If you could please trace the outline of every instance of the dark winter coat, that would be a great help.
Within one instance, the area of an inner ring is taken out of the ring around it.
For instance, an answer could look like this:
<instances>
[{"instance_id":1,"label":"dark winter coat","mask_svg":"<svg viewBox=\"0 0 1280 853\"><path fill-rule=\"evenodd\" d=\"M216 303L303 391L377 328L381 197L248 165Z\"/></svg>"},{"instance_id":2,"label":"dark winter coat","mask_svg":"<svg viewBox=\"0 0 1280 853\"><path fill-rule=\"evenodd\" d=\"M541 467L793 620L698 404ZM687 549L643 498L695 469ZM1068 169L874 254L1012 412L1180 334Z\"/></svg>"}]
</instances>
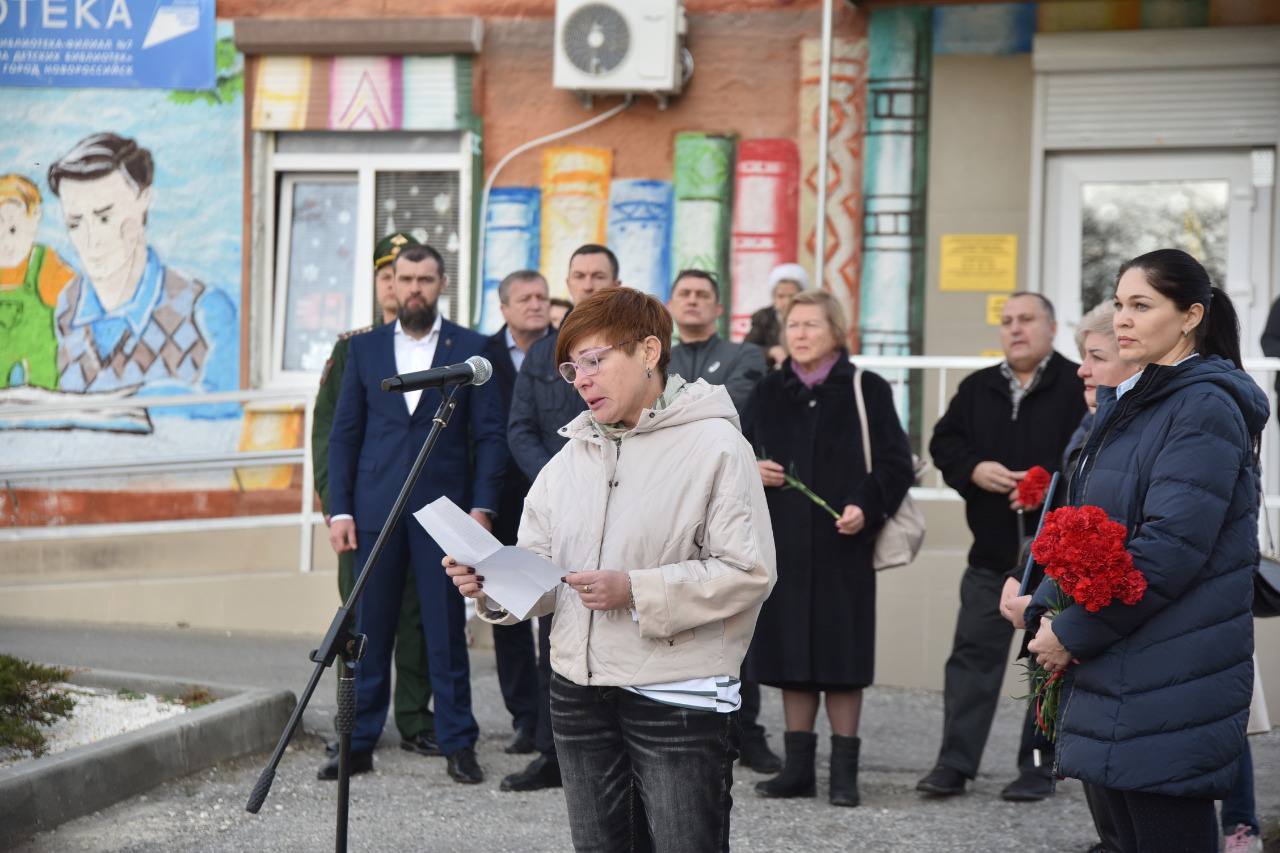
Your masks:
<instances>
[{"instance_id":1,"label":"dark winter coat","mask_svg":"<svg viewBox=\"0 0 1280 853\"><path fill-rule=\"evenodd\" d=\"M866 474L852 383L854 368L843 355L826 380L810 390L795 376L789 361L763 379L747 406L746 430L758 456L780 463L840 513L848 503L860 506L867 518L866 528L852 537L837 533L833 518L796 489L766 488L777 553L778 581L759 618L744 678L769 684L824 689L850 689L871 685L874 675L875 606L876 581L872 561L874 539L888 517L894 513L912 483L913 469L908 443L897 416L890 386L879 375L864 372L862 379L873 453L873 475Z\"/></svg>"},{"instance_id":2,"label":"dark winter coat","mask_svg":"<svg viewBox=\"0 0 1280 853\"><path fill-rule=\"evenodd\" d=\"M965 499L967 521L974 540L968 556L969 565L1005 575L1016 562L1019 543L1017 514L1010 509L1008 496L987 491L973 484L970 478L975 467L982 461L996 461L1017 472L1038 465L1051 472L1060 470L1063 451L1086 410L1082 382L1076 374L1078 365L1054 352L1035 386L1023 397L1016 421L1012 416L1012 397L1008 381L997 366L982 369L963 379L944 416L936 424L930 446L930 456L946 482Z\"/></svg>"},{"instance_id":3,"label":"dark winter coat","mask_svg":"<svg viewBox=\"0 0 1280 853\"><path fill-rule=\"evenodd\" d=\"M493 529L494 536L505 545L515 545L524 502L530 488L531 482L515 459L511 457L507 463L501 496ZM493 381L499 390L502 403L503 424L508 421L517 372L508 349L506 338L507 328L505 324L498 332L487 338L483 354L493 366Z\"/></svg>"},{"instance_id":4,"label":"dark winter coat","mask_svg":"<svg viewBox=\"0 0 1280 853\"><path fill-rule=\"evenodd\" d=\"M558 333L553 331L532 345L527 353L515 381L508 420L508 441L511 455L530 480L534 480L542 469L569 439L558 431L586 409L586 405L578 391L560 375L554 359Z\"/></svg>"},{"instance_id":5,"label":"dark winter coat","mask_svg":"<svg viewBox=\"0 0 1280 853\"><path fill-rule=\"evenodd\" d=\"M1196 357L1176 366L1147 366L1136 386L1116 401L1114 389L1098 388L1098 419L1083 450L1070 495L1075 505L1097 505L1131 530L1127 548L1149 585L1141 601L1131 607L1117 602L1093 614L1074 604L1053 620L1054 633L1076 660L1058 720L1057 766L1060 774L1110 788L1178 796L1221 799L1232 785L1243 748L1253 684L1252 574L1258 561L1257 526L1258 476L1251 442L1268 418L1268 398L1249 376L1224 359ZM1057 589L1050 581L1040 587L1027 614L1029 622L1039 617Z\"/></svg>"}]
</instances>

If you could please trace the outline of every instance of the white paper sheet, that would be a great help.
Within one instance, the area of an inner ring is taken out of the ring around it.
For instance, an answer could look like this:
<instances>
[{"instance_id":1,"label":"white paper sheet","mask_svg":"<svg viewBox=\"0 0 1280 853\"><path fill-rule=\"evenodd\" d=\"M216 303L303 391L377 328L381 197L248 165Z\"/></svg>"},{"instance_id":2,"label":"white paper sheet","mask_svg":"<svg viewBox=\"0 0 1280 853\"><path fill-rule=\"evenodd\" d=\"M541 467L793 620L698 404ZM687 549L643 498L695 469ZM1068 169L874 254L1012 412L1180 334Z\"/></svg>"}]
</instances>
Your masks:
<instances>
[{"instance_id":1,"label":"white paper sheet","mask_svg":"<svg viewBox=\"0 0 1280 853\"><path fill-rule=\"evenodd\" d=\"M491 534L447 497L441 497L414 513L414 517L447 554L462 564L473 566L484 579L484 592L494 603L521 619L525 619L542 595L560 583L562 572L550 561L528 550L512 546L504 546Z\"/></svg>"}]
</instances>

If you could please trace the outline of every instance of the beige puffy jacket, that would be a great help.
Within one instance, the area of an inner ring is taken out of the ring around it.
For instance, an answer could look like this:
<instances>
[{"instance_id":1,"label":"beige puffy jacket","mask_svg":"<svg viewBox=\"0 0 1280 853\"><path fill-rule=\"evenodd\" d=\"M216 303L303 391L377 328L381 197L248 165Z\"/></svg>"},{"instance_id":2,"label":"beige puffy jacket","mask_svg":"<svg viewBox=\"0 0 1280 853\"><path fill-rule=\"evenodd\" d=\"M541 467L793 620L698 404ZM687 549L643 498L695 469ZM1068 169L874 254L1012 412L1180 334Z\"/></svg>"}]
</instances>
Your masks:
<instances>
[{"instance_id":1,"label":"beige puffy jacket","mask_svg":"<svg viewBox=\"0 0 1280 853\"><path fill-rule=\"evenodd\" d=\"M638 425L618 443L602 436L586 411L561 430L570 440L539 474L526 500L517 544L549 558L563 571L628 571L639 621L627 609L595 612L584 607L575 591L562 583L539 600L530 617L555 613L551 637L551 668L579 685L642 685L711 676L738 675L762 604L777 578L770 518L754 454L740 431L737 414L725 389L700 381L687 385L664 410L643 410ZM476 606L481 617L502 625L516 622L513 616L489 613L482 598Z\"/></svg>"}]
</instances>

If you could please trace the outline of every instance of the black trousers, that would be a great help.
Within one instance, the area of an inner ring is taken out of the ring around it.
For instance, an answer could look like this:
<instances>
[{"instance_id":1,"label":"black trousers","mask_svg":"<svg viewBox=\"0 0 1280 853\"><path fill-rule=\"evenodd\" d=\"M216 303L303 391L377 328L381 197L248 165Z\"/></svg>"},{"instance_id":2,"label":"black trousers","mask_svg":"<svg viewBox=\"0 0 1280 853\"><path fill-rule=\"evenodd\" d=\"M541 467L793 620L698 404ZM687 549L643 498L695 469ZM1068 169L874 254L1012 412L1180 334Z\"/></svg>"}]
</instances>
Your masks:
<instances>
[{"instance_id":1,"label":"black trousers","mask_svg":"<svg viewBox=\"0 0 1280 853\"><path fill-rule=\"evenodd\" d=\"M1133 791L1124 791L1106 788L1096 788L1112 817L1120 844L1119 853L1217 853L1219 847L1218 826L1213 800L1172 796Z\"/></svg>"},{"instance_id":2,"label":"black trousers","mask_svg":"<svg viewBox=\"0 0 1280 853\"><path fill-rule=\"evenodd\" d=\"M537 678L538 697L538 714L535 732L535 748L544 755L555 757L556 751L551 722L550 691L552 672L550 659L551 647L550 636L553 620L553 613L539 618L538 623Z\"/></svg>"},{"instance_id":3,"label":"black trousers","mask_svg":"<svg viewBox=\"0 0 1280 853\"><path fill-rule=\"evenodd\" d=\"M999 597L1006 577L1000 573L970 566L966 569L960 587L961 604L951 654L945 666L943 739L937 763L960 772L969 778L976 777L998 703L1014 629L999 613ZM1028 704L1016 764L1022 771L1034 767L1034 750L1041 750L1041 767L1051 767L1053 759L1053 745L1039 734L1034 723L1034 714Z\"/></svg>"},{"instance_id":4,"label":"black trousers","mask_svg":"<svg viewBox=\"0 0 1280 853\"><path fill-rule=\"evenodd\" d=\"M512 717L512 726L515 731L532 733L536 730L539 714L539 685L532 623L522 622L514 625L493 625L493 641L498 679L505 706Z\"/></svg>"}]
</instances>

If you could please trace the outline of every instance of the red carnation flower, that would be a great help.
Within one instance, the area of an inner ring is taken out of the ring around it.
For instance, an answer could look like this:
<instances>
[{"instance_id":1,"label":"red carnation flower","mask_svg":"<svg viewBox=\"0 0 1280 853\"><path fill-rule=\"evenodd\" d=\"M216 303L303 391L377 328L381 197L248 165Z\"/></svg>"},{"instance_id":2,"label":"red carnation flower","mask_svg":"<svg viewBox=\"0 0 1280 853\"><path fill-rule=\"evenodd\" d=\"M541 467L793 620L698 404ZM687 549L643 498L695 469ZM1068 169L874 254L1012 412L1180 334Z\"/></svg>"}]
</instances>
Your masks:
<instances>
[{"instance_id":1,"label":"red carnation flower","mask_svg":"<svg viewBox=\"0 0 1280 853\"><path fill-rule=\"evenodd\" d=\"M1062 507L1047 514L1031 550L1035 560L1045 567L1046 575L1054 579L1063 593L1090 612L1097 612L1118 600L1127 605L1139 603L1147 588L1146 578L1133 564L1132 556L1125 547L1127 532L1125 526L1108 518L1104 510L1096 506ZM1034 707L1037 725L1052 740L1056 740L1056 726L1061 690L1061 672L1048 673L1032 658L1027 661L1027 676L1031 691L1028 697ZM1070 602L1058 601L1051 608L1052 615L1058 615ZM1019 483L1019 502L1026 503ZM1036 469L1031 469L1024 483Z\"/></svg>"},{"instance_id":2,"label":"red carnation flower","mask_svg":"<svg viewBox=\"0 0 1280 853\"><path fill-rule=\"evenodd\" d=\"M1029 469L1017 485L1018 502L1025 508L1033 508L1038 506L1043 502L1046 491L1051 481L1051 476L1047 470L1037 465Z\"/></svg>"}]
</instances>

